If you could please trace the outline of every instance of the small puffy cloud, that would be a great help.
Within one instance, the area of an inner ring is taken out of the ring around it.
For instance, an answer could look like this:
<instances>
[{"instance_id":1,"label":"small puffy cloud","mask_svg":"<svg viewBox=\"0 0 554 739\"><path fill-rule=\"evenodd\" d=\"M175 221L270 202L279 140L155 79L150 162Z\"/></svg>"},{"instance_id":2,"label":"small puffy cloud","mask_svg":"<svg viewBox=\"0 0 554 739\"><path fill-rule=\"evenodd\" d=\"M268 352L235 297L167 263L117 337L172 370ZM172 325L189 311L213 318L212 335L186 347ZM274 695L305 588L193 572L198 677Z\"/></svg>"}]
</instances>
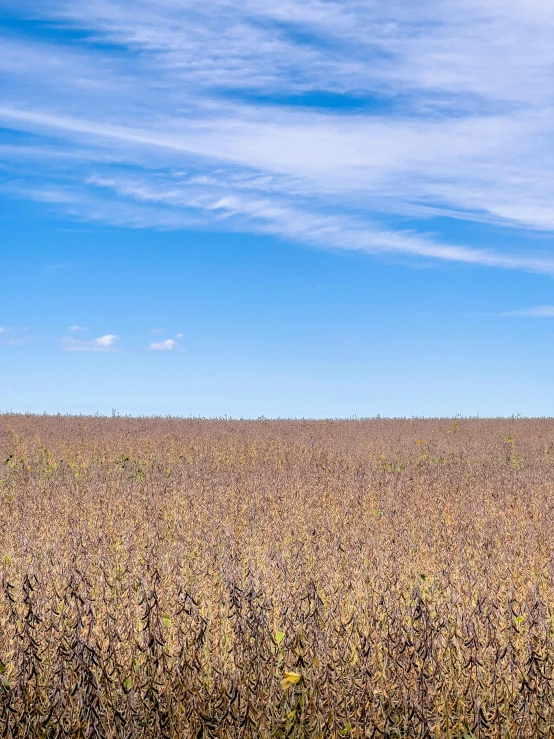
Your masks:
<instances>
[{"instance_id":1,"label":"small puffy cloud","mask_svg":"<svg viewBox=\"0 0 554 739\"><path fill-rule=\"evenodd\" d=\"M173 339L168 339L163 341L150 343L150 349L156 351L170 351L175 349L177 342Z\"/></svg>"},{"instance_id":2,"label":"small puffy cloud","mask_svg":"<svg viewBox=\"0 0 554 739\"><path fill-rule=\"evenodd\" d=\"M183 338L183 333L178 333L175 338L178 339Z\"/></svg>"},{"instance_id":3,"label":"small puffy cloud","mask_svg":"<svg viewBox=\"0 0 554 739\"><path fill-rule=\"evenodd\" d=\"M73 325L69 327L70 332L71 331L87 331L90 330L86 327L85 327L78 325Z\"/></svg>"},{"instance_id":4,"label":"small puffy cloud","mask_svg":"<svg viewBox=\"0 0 554 739\"><path fill-rule=\"evenodd\" d=\"M114 345L118 338L116 335L108 334L88 341L74 339L73 337L64 337L62 340L62 348L66 351L91 351L95 352L112 351Z\"/></svg>"},{"instance_id":5,"label":"small puffy cloud","mask_svg":"<svg viewBox=\"0 0 554 739\"><path fill-rule=\"evenodd\" d=\"M515 317L527 317L550 318L554 318L554 306L537 306L510 312L503 313L504 316Z\"/></svg>"},{"instance_id":6,"label":"small puffy cloud","mask_svg":"<svg viewBox=\"0 0 554 739\"><path fill-rule=\"evenodd\" d=\"M109 334L104 336L103 336L93 340L93 344L103 348L107 348L113 345L118 337L115 335Z\"/></svg>"}]
</instances>

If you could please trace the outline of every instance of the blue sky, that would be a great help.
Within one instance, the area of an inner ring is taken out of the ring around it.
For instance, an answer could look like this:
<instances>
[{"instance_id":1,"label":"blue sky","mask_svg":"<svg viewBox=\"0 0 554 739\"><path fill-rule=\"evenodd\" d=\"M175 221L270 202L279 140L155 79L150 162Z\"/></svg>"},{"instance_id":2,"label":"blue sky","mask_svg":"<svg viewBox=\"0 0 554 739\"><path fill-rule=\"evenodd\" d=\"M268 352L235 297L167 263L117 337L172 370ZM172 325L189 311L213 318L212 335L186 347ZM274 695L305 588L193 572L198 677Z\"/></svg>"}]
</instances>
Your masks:
<instances>
[{"instance_id":1,"label":"blue sky","mask_svg":"<svg viewBox=\"0 0 554 739\"><path fill-rule=\"evenodd\" d=\"M0 409L39 412L258 416L489 415L554 415L554 247L553 50L554 6L542 0L435 0L371 3L354 0L252 1L139 0L131 6L122 0L0 0Z\"/></svg>"}]
</instances>

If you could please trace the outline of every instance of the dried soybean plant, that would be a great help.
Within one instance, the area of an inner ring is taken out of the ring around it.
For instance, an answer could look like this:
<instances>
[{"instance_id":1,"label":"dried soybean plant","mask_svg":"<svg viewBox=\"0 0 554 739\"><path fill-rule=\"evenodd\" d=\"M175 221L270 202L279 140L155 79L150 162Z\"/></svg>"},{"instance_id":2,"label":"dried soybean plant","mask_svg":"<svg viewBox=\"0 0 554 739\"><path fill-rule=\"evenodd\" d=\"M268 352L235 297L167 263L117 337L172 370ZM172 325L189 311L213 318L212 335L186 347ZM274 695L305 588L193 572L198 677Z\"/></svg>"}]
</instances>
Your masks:
<instances>
[{"instance_id":1,"label":"dried soybean plant","mask_svg":"<svg viewBox=\"0 0 554 739\"><path fill-rule=\"evenodd\" d=\"M0 425L0 732L3 737L247 738L308 737L547 737L553 734L553 602L554 420L229 421L2 415Z\"/></svg>"}]
</instances>

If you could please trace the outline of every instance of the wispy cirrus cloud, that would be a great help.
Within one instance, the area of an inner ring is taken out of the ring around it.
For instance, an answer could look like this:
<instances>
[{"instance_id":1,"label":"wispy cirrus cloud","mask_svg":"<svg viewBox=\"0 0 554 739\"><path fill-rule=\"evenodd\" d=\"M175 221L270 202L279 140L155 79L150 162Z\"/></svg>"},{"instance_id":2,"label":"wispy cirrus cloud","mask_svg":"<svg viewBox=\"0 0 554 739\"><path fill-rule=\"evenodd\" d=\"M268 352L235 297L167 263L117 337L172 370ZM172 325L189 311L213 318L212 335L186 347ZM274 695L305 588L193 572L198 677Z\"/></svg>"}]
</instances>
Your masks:
<instances>
[{"instance_id":1,"label":"wispy cirrus cloud","mask_svg":"<svg viewBox=\"0 0 554 739\"><path fill-rule=\"evenodd\" d=\"M14 134L2 143L4 189L66 211L70 216L132 226L168 228L213 227L273 234L318 247L398 254L515 269L553 272L551 246L529 234L554 232L554 155L550 146L554 117L549 94L553 64L554 10L544 0L490 0L428 0L415 4L402 0L377 5L353 0L273 0L235 4L220 0L211 3L140 0L130 14L124 0L52 0L47 4L32 0L25 6L29 17L53 24L56 34L31 32L13 31L3 33L1 122ZM520 248L455 243L443 221L475 221L527 234Z\"/></svg>"},{"instance_id":2,"label":"wispy cirrus cloud","mask_svg":"<svg viewBox=\"0 0 554 739\"><path fill-rule=\"evenodd\" d=\"M554 318L554 306L548 305L541 306L538 306L526 308L514 311L506 312L501 315L511 317L549 318Z\"/></svg>"},{"instance_id":3,"label":"wispy cirrus cloud","mask_svg":"<svg viewBox=\"0 0 554 739\"><path fill-rule=\"evenodd\" d=\"M79 340L72 337L62 337L61 344L63 351L97 352L108 352L114 350L114 346L119 337L113 334L109 334L90 340Z\"/></svg>"},{"instance_id":4,"label":"wispy cirrus cloud","mask_svg":"<svg viewBox=\"0 0 554 739\"><path fill-rule=\"evenodd\" d=\"M0 343L5 346L14 347L21 347L30 344L33 338L29 335L30 327L27 326L18 328L6 326L0 326ZM24 331L24 335L21 335L20 331Z\"/></svg>"},{"instance_id":5,"label":"wispy cirrus cloud","mask_svg":"<svg viewBox=\"0 0 554 739\"><path fill-rule=\"evenodd\" d=\"M73 332L83 331L87 331L90 330L86 327L81 326L77 324L76 324L69 326L69 330Z\"/></svg>"}]
</instances>

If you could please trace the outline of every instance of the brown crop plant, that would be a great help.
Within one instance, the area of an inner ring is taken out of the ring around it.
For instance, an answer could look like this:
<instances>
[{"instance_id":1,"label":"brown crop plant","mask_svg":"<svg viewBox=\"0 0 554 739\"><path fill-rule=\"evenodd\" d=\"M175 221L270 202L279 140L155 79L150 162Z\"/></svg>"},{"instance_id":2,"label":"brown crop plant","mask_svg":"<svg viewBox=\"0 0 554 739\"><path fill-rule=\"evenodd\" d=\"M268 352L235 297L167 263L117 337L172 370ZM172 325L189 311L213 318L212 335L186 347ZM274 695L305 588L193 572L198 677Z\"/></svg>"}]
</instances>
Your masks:
<instances>
[{"instance_id":1,"label":"brown crop plant","mask_svg":"<svg viewBox=\"0 0 554 739\"><path fill-rule=\"evenodd\" d=\"M4 737L167 739L326 737L549 737L554 735L554 419L445 420L249 421L42 416L0 415L0 735Z\"/></svg>"}]
</instances>

